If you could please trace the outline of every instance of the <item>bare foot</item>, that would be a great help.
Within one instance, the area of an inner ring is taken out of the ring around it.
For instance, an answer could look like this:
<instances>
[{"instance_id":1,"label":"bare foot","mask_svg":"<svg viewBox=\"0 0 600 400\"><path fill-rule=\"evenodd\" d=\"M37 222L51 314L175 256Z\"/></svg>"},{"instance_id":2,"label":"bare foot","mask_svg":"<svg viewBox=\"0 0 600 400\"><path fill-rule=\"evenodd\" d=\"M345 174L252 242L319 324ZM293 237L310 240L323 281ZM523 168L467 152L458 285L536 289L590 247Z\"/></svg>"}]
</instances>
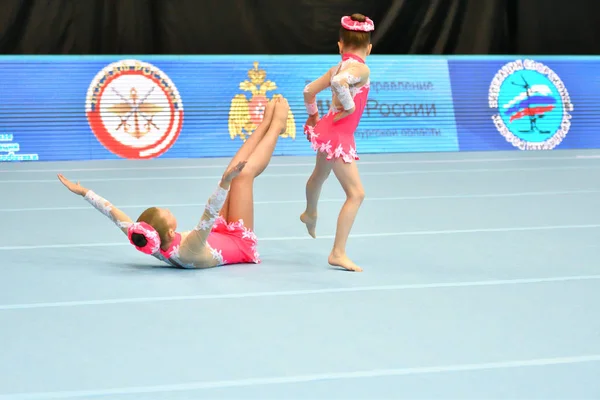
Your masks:
<instances>
[{"instance_id":1,"label":"bare foot","mask_svg":"<svg viewBox=\"0 0 600 400\"><path fill-rule=\"evenodd\" d=\"M266 121L270 122L273 116L275 106L278 100L276 99L272 99L267 103L263 116L263 120Z\"/></svg>"},{"instance_id":2,"label":"bare foot","mask_svg":"<svg viewBox=\"0 0 600 400\"><path fill-rule=\"evenodd\" d=\"M328 259L329 264L332 266L340 267L350 271L358 272L362 272L363 270L353 262L345 255L337 255L332 252Z\"/></svg>"},{"instance_id":3,"label":"bare foot","mask_svg":"<svg viewBox=\"0 0 600 400\"><path fill-rule=\"evenodd\" d=\"M316 238L316 227L317 217L315 216L308 216L305 212L301 214L300 219L306 226L308 232L311 237Z\"/></svg>"},{"instance_id":4,"label":"bare foot","mask_svg":"<svg viewBox=\"0 0 600 400\"><path fill-rule=\"evenodd\" d=\"M286 131L287 127L287 121L289 113L290 108L287 99L283 97L278 97L275 103L274 115L271 127L275 126L280 128L279 135L283 135Z\"/></svg>"},{"instance_id":5,"label":"bare foot","mask_svg":"<svg viewBox=\"0 0 600 400\"><path fill-rule=\"evenodd\" d=\"M289 104L286 98L284 97L278 97L276 101L275 100L274 118L279 120L285 123L287 120L290 108Z\"/></svg>"}]
</instances>

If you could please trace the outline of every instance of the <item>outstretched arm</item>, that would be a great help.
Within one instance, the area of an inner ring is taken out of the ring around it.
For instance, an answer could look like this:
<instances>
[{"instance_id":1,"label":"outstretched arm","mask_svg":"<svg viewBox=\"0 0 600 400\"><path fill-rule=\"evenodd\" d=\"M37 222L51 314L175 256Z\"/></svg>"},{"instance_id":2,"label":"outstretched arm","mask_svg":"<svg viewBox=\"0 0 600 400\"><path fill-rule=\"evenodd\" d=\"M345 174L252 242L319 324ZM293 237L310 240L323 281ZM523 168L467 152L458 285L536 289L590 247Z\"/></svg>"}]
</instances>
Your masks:
<instances>
[{"instance_id":1,"label":"outstretched arm","mask_svg":"<svg viewBox=\"0 0 600 400\"><path fill-rule=\"evenodd\" d=\"M180 248L180 253L185 257L201 254L206 248L207 240L215 221L219 214L226 200L230 185L230 182L222 180L214 192L209 198L205 206L205 209L199 222L194 229L186 237Z\"/></svg>"},{"instance_id":2,"label":"outstretched arm","mask_svg":"<svg viewBox=\"0 0 600 400\"><path fill-rule=\"evenodd\" d=\"M219 214L226 200L231 182L242 170L245 166L247 162L243 161L238 164L225 173L214 193L210 196L205 206L204 212L199 222L194 229L189 233L180 247L180 251L182 255L197 255L204 251L206 247L206 241L211 231L215 221Z\"/></svg>"},{"instance_id":3,"label":"outstretched arm","mask_svg":"<svg viewBox=\"0 0 600 400\"><path fill-rule=\"evenodd\" d=\"M79 182L73 183L61 174L58 175L60 182L72 192L81 196L95 208L110 219L120 228L123 233L127 234L127 230L133 222L124 212L113 206L110 202L91 190L80 185Z\"/></svg>"}]
</instances>

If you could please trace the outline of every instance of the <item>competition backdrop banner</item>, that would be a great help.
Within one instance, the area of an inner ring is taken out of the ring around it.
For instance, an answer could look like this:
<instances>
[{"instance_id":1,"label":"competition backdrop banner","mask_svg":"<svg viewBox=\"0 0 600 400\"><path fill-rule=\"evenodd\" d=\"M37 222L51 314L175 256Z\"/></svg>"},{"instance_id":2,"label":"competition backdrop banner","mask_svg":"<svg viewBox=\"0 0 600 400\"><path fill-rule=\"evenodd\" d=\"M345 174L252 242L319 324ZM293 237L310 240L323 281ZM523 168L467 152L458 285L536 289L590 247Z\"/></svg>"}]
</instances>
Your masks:
<instances>
[{"instance_id":1,"label":"competition backdrop banner","mask_svg":"<svg viewBox=\"0 0 600 400\"><path fill-rule=\"evenodd\" d=\"M275 155L313 155L302 130L306 117L302 95L304 86L324 73L339 61L338 56L0 56L0 162L73 160L230 157L260 124L266 103L275 96L286 96L291 106L286 133L281 136ZM596 105L600 103L600 57L432 56L372 56L366 61L371 69L370 95L364 115L355 135L359 154L372 153L513 150L517 151L600 148L600 120ZM330 107L331 94L328 89L318 96L319 111L323 116Z\"/></svg>"},{"instance_id":2,"label":"competition backdrop banner","mask_svg":"<svg viewBox=\"0 0 600 400\"><path fill-rule=\"evenodd\" d=\"M460 151L529 150L578 149L600 148L600 114L598 107L600 100L600 57L486 57L450 57L448 65L452 82L454 110Z\"/></svg>"},{"instance_id":3,"label":"competition backdrop banner","mask_svg":"<svg viewBox=\"0 0 600 400\"><path fill-rule=\"evenodd\" d=\"M340 60L338 56L5 56L0 58L2 81L0 88L0 161L49 161L66 160L228 157L232 155L260 124L266 103L275 96L286 96L291 106L286 133L280 138L275 155L307 155L314 154L302 130L307 117L303 101L303 88L309 82L319 77ZM367 60L372 72L370 98L361 123L356 133L357 147L361 153L459 151L448 64L445 58L372 56ZM330 106L331 93L326 91L317 96L320 111L323 116Z\"/></svg>"}]
</instances>

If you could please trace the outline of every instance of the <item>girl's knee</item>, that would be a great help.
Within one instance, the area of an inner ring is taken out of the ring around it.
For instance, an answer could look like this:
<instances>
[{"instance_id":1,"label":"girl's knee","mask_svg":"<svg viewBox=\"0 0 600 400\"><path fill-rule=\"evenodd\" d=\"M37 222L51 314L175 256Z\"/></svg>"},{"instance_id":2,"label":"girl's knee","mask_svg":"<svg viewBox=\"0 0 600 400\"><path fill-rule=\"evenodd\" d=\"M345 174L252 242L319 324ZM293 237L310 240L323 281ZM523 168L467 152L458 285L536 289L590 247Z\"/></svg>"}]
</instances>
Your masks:
<instances>
[{"instance_id":1,"label":"girl's knee","mask_svg":"<svg viewBox=\"0 0 600 400\"><path fill-rule=\"evenodd\" d=\"M240 173L235 179L239 182L246 182L251 184L254 179L255 178L257 173L257 169L255 165L247 165Z\"/></svg>"},{"instance_id":2,"label":"girl's knee","mask_svg":"<svg viewBox=\"0 0 600 400\"><path fill-rule=\"evenodd\" d=\"M363 188L354 188L347 193L347 196L348 200L353 201L358 203L362 203L364 201L365 197L365 192Z\"/></svg>"}]
</instances>

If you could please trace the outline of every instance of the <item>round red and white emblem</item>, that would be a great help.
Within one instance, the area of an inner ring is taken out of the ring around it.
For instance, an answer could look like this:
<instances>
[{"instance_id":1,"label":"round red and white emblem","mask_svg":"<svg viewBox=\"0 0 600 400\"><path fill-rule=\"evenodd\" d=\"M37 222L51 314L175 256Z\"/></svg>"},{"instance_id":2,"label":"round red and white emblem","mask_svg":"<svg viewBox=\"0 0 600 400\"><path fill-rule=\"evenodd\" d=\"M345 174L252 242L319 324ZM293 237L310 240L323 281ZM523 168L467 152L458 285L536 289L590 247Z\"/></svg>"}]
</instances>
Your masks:
<instances>
[{"instance_id":1,"label":"round red and white emblem","mask_svg":"<svg viewBox=\"0 0 600 400\"><path fill-rule=\"evenodd\" d=\"M99 72L93 80L88 90L86 98L86 115L91 128L96 137L103 146L113 153L121 157L131 159L146 159L158 157L170 149L179 136L183 123L183 107L181 98L174 84L165 73L153 65L137 60L122 60L109 65Z\"/></svg>"}]
</instances>

